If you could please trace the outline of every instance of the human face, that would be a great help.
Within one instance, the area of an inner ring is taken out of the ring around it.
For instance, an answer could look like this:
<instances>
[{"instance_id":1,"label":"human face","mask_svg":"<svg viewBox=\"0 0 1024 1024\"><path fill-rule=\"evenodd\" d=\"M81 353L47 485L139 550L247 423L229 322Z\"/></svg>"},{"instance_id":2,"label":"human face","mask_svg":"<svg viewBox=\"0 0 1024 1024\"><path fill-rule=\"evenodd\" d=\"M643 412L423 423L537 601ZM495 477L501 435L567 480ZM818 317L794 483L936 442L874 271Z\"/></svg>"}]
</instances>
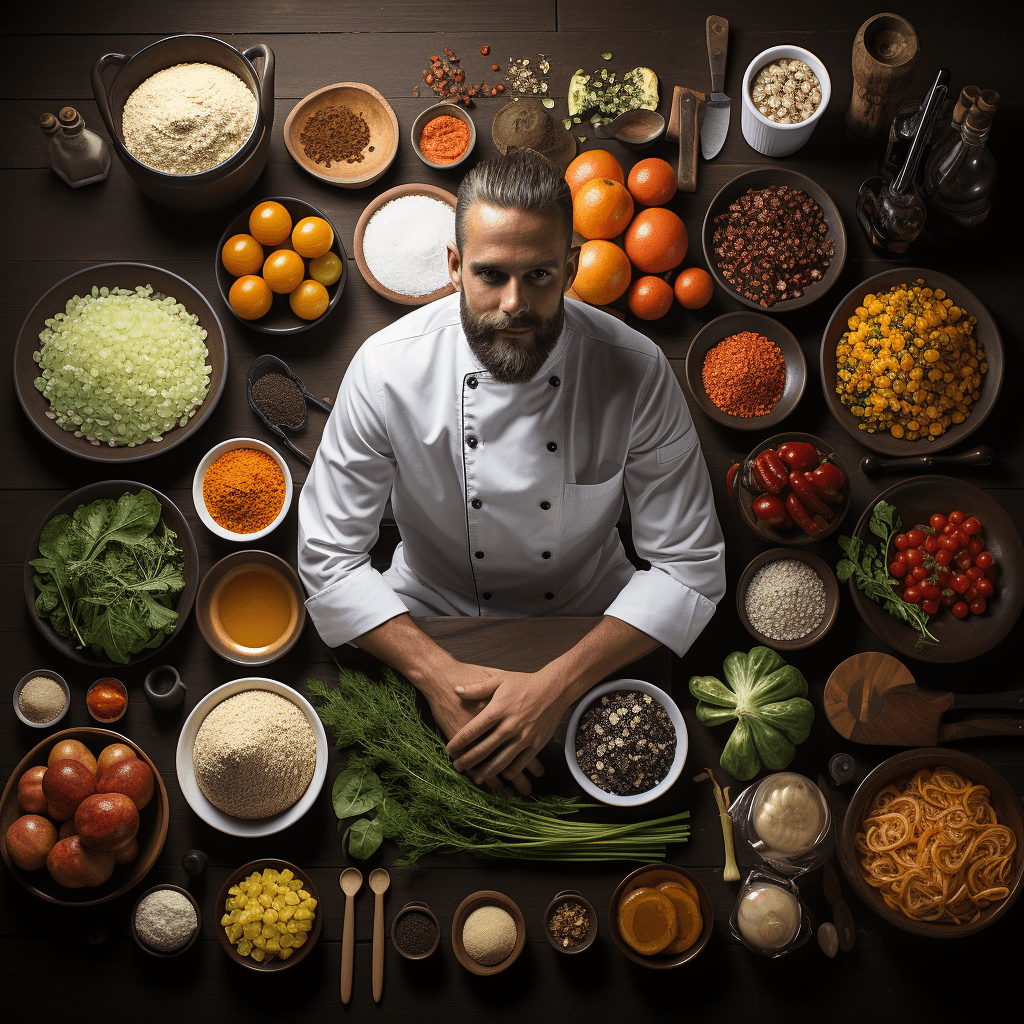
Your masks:
<instances>
[{"instance_id":1,"label":"human face","mask_svg":"<svg viewBox=\"0 0 1024 1024\"><path fill-rule=\"evenodd\" d=\"M475 202L467 212L462 256L452 243L448 247L449 274L454 286L460 290L462 322L470 347L493 376L502 383L518 383L532 379L553 349L561 332L564 315L563 294L575 277L578 249L569 249L557 214L499 208Z\"/></svg>"}]
</instances>

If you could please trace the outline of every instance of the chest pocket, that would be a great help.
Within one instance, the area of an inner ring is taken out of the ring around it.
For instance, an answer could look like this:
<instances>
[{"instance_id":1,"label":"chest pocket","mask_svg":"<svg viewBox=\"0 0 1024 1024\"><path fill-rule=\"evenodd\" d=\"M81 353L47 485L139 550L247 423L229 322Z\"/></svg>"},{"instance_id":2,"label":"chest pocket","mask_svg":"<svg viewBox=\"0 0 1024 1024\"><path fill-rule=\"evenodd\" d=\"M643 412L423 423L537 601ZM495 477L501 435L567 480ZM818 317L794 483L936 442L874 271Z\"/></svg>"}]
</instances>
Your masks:
<instances>
[{"instance_id":1,"label":"chest pocket","mask_svg":"<svg viewBox=\"0 0 1024 1024\"><path fill-rule=\"evenodd\" d=\"M600 526L610 529L617 521L621 513L624 499L623 484L623 468L608 479L597 484L584 484L566 483L563 490L563 520L573 532L578 533Z\"/></svg>"}]
</instances>

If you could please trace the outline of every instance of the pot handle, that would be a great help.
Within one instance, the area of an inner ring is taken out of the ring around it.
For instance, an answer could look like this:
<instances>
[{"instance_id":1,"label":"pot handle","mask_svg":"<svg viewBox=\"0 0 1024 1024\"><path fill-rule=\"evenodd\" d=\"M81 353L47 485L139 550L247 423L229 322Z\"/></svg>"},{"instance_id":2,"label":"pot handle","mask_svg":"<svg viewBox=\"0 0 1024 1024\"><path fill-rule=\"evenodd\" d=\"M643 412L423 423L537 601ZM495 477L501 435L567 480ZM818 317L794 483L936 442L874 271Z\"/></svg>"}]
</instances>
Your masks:
<instances>
[{"instance_id":1,"label":"pot handle","mask_svg":"<svg viewBox=\"0 0 1024 1024\"><path fill-rule=\"evenodd\" d=\"M255 67L260 80L260 109L270 127L273 123L274 115L274 85L275 59L273 51L268 45L261 43L243 50L243 54ZM262 70L257 61L262 60Z\"/></svg>"},{"instance_id":2,"label":"pot handle","mask_svg":"<svg viewBox=\"0 0 1024 1024\"><path fill-rule=\"evenodd\" d=\"M92 90L101 116L107 131L112 141L117 139L110 110L108 93L102 77L104 72L111 66L123 67L129 58L125 54L109 53L98 58L94 64L91 73Z\"/></svg>"}]
</instances>

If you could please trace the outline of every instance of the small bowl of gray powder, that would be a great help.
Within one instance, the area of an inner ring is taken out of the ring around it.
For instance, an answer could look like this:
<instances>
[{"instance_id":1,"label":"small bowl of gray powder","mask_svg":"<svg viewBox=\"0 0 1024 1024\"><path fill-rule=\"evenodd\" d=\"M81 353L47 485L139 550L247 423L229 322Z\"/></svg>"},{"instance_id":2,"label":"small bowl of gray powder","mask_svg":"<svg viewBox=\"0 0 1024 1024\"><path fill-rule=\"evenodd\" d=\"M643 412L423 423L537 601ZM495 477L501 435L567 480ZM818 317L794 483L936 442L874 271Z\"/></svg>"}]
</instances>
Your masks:
<instances>
[{"instance_id":1,"label":"small bowl of gray powder","mask_svg":"<svg viewBox=\"0 0 1024 1024\"><path fill-rule=\"evenodd\" d=\"M806 648L817 642L829 631L837 616L839 601L838 583L832 570L823 559L800 549L774 548L761 553L746 567L737 584L737 608L740 619L750 634L761 643L776 650L794 650Z\"/></svg>"},{"instance_id":2,"label":"small bowl of gray powder","mask_svg":"<svg viewBox=\"0 0 1024 1024\"><path fill-rule=\"evenodd\" d=\"M37 669L29 672L16 685L13 696L14 710L20 720L26 725L36 728L50 728L60 722L65 716L70 705L70 690L66 681L57 673L44 669Z\"/></svg>"},{"instance_id":3,"label":"small bowl of gray powder","mask_svg":"<svg viewBox=\"0 0 1024 1024\"><path fill-rule=\"evenodd\" d=\"M180 887L168 884L151 888L142 895L133 908L130 925L133 937L142 950L156 957L175 957L185 952L195 943L201 928L201 913L198 903L190 893Z\"/></svg>"}]
</instances>

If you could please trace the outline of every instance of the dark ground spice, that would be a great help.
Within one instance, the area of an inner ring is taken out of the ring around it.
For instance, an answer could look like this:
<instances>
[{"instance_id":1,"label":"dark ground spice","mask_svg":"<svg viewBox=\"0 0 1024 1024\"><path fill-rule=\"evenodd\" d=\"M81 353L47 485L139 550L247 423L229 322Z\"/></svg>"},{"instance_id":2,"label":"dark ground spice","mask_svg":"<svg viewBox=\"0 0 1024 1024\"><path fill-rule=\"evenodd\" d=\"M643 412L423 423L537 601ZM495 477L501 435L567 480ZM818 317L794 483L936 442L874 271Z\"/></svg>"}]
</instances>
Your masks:
<instances>
[{"instance_id":1,"label":"dark ground spice","mask_svg":"<svg viewBox=\"0 0 1024 1024\"><path fill-rule=\"evenodd\" d=\"M603 695L581 716L575 736L576 756L580 769L600 789L620 796L633 795L651 790L666 777L674 759L676 744L675 729L665 708L648 693L623 690Z\"/></svg>"},{"instance_id":2,"label":"dark ground spice","mask_svg":"<svg viewBox=\"0 0 1024 1024\"><path fill-rule=\"evenodd\" d=\"M299 427L305 419L305 399L299 386L291 379L279 373L269 373L260 378L252 385L252 395L254 403L274 425Z\"/></svg>"},{"instance_id":3,"label":"dark ground spice","mask_svg":"<svg viewBox=\"0 0 1024 1024\"><path fill-rule=\"evenodd\" d=\"M432 919L426 914L416 910L412 910L402 915L395 927L395 940L401 951L411 956L422 956L431 950L437 936L437 929Z\"/></svg>"},{"instance_id":4,"label":"dark ground spice","mask_svg":"<svg viewBox=\"0 0 1024 1024\"><path fill-rule=\"evenodd\" d=\"M702 381L709 399L720 409L728 414L745 418L767 415L782 396L786 378L786 365L780 349L769 339L754 332L747 331L725 338L706 353L702 369Z\"/></svg>"},{"instance_id":5,"label":"dark ground spice","mask_svg":"<svg viewBox=\"0 0 1024 1024\"><path fill-rule=\"evenodd\" d=\"M370 144L370 130L361 113L357 114L346 105L324 107L311 114L304 124L300 136L300 144L309 159L328 168L335 162L357 163L363 160L363 150Z\"/></svg>"}]
</instances>

